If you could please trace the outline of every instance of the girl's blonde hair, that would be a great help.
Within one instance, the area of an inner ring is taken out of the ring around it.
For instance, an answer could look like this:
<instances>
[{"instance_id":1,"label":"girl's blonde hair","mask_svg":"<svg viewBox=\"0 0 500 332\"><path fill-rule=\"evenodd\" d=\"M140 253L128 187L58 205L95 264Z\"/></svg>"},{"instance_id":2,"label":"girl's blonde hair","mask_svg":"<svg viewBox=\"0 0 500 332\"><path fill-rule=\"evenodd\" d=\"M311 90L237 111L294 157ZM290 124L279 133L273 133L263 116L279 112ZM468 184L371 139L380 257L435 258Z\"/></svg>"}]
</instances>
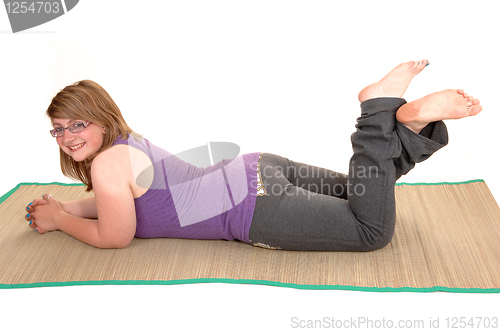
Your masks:
<instances>
[{"instance_id":1,"label":"girl's blonde hair","mask_svg":"<svg viewBox=\"0 0 500 332\"><path fill-rule=\"evenodd\" d=\"M86 191L88 192L92 190L91 171L91 164L93 159L100 153L111 147L120 134L122 139L127 139L129 134L136 135L127 124L122 115L118 107L108 93L98 84L90 80L82 80L66 87L59 92L52 100L45 114L51 119L65 119L91 121L93 124L105 127L105 133L103 143L98 152L81 162L77 162L60 148L60 161L62 173L69 178L83 182L87 186Z\"/></svg>"}]
</instances>

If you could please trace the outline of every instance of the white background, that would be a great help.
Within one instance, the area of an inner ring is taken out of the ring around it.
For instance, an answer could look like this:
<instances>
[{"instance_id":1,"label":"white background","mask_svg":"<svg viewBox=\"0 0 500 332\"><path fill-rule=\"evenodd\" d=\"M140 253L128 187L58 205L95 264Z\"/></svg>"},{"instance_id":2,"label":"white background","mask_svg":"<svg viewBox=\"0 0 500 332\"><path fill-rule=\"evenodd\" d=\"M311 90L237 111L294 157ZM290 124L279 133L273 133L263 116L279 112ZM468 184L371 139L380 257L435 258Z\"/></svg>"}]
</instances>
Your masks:
<instances>
[{"instance_id":1,"label":"white background","mask_svg":"<svg viewBox=\"0 0 500 332\"><path fill-rule=\"evenodd\" d=\"M484 179L498 201L500 197L500 178L496 173L499 113L497 104L499 68L498 23L495 1L275 1L112 1L82 0L74 9L58 19L20 33L12 34L5 9L0 9L0 67L1 153L0 196L22 182L72 182L60 174L57 146L48 132L50 124L44 113L53 95L65 86L81 79L92 79L102 85L116 101L129 125L154 143L175 153L213 141L229 141L239 144L242 153L261 151L279 154L291 159L346 172L351 153L350 138L359 110L357 94L361 88L379 79L400 62L427 58L432 64L415 78L404 97L409 101L442 89L461 88L481 101L484 111L475 118L447 121L450 144L399 181L406 182L436 182ZM308 319L366 317L373 319L423 319L427 325L430 318L441 317L441 328L448 316L498 316L498 294L399 293L376 293L345 291L309 291L257 285L198 284L171 286L92 286L10 290L0 290L0 321L13 329L39 328L61 330L151 330L185 330L191 327L216 327L221 330L292 330L291 318Z\"/></svg>"}]
</instances>

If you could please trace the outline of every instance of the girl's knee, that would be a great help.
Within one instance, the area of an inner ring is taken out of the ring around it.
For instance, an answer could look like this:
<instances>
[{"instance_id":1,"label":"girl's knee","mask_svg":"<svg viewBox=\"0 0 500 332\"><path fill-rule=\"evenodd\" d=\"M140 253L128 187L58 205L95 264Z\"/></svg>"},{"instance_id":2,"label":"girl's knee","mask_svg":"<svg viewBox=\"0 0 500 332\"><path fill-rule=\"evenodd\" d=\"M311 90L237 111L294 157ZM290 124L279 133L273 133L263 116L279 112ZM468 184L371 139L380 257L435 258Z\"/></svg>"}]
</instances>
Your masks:
<instances>
[{"instance_id":1,"label":"girl's knee","mask_svg":"<svg viewBox=\"0 0 500 332\"><path fill-rule=\"evenodd\" d=\"M361 229L363 241L362 251L372 251L380 249L386 247L392 240L394 232L395 227L395 218L392 222L386 222L384 226L380 228L375 227L371 226L367 223L363 223Z\"/></svg>"},{"instance_id":2,"label":"girl's knee","mask_svg":"<svg viewBox=\"0 0 500 332\"><path fill-rule=\"evenodd\" d=\"M364 247L365 251L374 251L380 249L381 249L387 246L391 243L394 231L392 229L391 231L383 232L381 236L379 236L376 240L369 243Z\"/></svg>"}]
</instances>

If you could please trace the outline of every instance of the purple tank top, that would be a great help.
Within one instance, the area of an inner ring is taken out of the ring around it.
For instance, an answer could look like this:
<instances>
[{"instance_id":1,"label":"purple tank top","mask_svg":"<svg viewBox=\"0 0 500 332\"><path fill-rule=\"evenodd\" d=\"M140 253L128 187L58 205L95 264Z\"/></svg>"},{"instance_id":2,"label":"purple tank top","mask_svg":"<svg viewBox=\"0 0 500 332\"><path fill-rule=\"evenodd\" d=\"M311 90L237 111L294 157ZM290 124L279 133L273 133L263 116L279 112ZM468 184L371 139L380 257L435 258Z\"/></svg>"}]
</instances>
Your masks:
<instances>
[{"instance_id":1,"label":"purple tank top","mask_svg":"<svg viewBox=\"0 0 500 332\"><path fill-rule=\"evenodd\" d=\"M137 225L135 237L150 238L167 237L172 238L240 240L249 243L249 231L255 207L257 192L257 169L260 153L245 154L231 160L225 159L212 166L205 168L193 166L170 153L154 145L144 138L137 140L131 135L126 139L118 138L112 145L123 144L132 146L144 152L150 159L153 165L154 173L153 181L149 189L140 197L135 199Z\"/></svg>"}]
</instances>

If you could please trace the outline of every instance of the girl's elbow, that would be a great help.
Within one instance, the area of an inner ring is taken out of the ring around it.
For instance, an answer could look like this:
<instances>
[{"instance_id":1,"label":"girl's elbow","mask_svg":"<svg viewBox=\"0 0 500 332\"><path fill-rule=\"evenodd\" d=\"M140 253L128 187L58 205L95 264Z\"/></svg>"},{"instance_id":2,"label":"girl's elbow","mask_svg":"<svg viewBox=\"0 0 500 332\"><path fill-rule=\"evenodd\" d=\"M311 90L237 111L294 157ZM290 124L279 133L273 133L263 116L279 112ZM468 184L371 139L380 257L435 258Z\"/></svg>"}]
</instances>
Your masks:
<instances>
[{"instance_id":1,"label":"girl's elbow","mask_svg":"<svg viewBox=\"0 0 500 332\"><path fill-rule=\"evenodd\" d=\"M105 249L122 249L128 247L132 241L134 237L134 235L123 235L119 236L113 235L109 235L101 238L101 240L98 246L97 247Z\"/></svg>"},{"instance_id":2,"label":"girl's elbow","mask_svg":"<svg viewBox=\"0 0 500 332\"><path fill-rule=\"evenodd\" d=\"M117 249L123 249L129 246L132 241L134 237L133 236L131 237L125 237L117 239L112 243L112 248Z\"/></svg>"}]
</instances>

